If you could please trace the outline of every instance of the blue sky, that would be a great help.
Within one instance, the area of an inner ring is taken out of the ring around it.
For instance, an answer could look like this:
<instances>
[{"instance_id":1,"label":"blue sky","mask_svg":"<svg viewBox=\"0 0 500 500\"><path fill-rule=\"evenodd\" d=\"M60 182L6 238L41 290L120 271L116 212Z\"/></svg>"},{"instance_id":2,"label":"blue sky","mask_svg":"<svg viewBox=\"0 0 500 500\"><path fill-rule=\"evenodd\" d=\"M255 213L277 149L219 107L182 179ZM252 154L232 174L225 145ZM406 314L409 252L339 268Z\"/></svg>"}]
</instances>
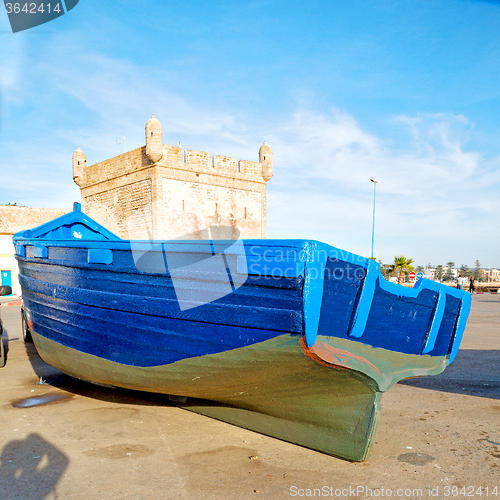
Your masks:
<instances>
[{"instance_id":1,"label":"blue sky","mask_svg":"<svg viewBox=\"0 0 500 500\"><path fill-rule=\"evenodd\" d=\"M378 179L375 234L375 255L386 263L402 253L420 264L453 262L473 266L477 258L484 267L500 265L500 1L445 0L415 1L246 1L190 2L113 0L102 2L83 0L71 11L48 24L12 34L5 10L0 7L0 202L41 207L70 208L80 192L72 180L71 155L78 145L86 152L89 164L120 154L117 138L125 136L124 151L144 145L144 126L153 111L162 122L165 143L250 160L257 160L259 147L265 139L274 149L274 176L268 184L268 238L313 238L365 256L370 256L373 195L372 176Z\"/></svg>"}]
</instances>

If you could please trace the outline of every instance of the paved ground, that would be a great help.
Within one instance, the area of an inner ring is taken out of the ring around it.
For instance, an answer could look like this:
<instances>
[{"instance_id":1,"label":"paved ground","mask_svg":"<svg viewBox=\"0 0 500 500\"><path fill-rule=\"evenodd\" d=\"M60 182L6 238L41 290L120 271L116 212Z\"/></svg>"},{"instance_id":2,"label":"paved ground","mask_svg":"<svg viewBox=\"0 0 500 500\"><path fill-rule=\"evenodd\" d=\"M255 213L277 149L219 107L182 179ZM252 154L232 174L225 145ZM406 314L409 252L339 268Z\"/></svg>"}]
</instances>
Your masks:
<instances>
[{"instance_id":1,"label":"paved ground","mask_svg":"<svg viewBox=\"0 0 500 500\"><path fill-rule=\"evenodd\" d=\"M183 499L277 499L310 497L333 498L397 498L408 499L485 498L500 499L500 297L496 295L476 295L463 343L456 360L442 375L397 383L384 397L382 415L376 442L369 463L351 463L248 431L170 406L164 397L95 387L68 377L46 365L38 356L33 346L22 341L19 306L2 306L0 310L6 332L4 336L9 348L7 365L0 370L0 499Z\"/></svg>"}]
</instances>

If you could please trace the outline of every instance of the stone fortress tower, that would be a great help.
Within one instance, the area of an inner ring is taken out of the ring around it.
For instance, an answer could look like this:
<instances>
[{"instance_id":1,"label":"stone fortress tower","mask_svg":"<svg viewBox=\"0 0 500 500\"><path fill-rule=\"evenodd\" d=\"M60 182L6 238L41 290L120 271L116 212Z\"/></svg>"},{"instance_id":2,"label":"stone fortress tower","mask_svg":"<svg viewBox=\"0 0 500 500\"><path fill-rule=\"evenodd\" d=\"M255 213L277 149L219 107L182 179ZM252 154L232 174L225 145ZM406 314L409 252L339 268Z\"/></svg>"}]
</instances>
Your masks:
<instances>
[{"instance_id":1,"label":"stone fortress tower","mask_svg":"<svg viewBox=\"0 0 500 500\"><path fill-rule=\"evenodd\" d=\"M163 145L161 123L154 115L145 123L146 142L145 146L87 167L85 153L78 147L73 156L73 178L81 190L82 210L111 231L125 239L173 239L204 230L212 226L225 226L238 229L232 232L232 237L251 238L260 239L266 237L266 184L273 176L273 151L265 141L259 151L259 162L248 161L224 156L214 156L202 151L187 150L183 153L180 146ZM200 233L192 238L208 237Z\"/></svg>"}]
</instances>

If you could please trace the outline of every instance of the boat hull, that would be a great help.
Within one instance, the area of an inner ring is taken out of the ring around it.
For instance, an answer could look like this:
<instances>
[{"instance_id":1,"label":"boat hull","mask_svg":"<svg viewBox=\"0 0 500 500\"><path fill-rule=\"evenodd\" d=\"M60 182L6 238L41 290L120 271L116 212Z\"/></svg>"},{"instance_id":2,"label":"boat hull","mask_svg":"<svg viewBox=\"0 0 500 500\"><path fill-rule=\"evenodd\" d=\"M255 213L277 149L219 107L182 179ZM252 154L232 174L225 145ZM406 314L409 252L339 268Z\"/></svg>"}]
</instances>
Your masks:
<instances>
[{"instance_id":1,"label":"boat hull","mask_svg":"<svg viewBox=\"0 0 500 500\"><path fill-rule=\"evenodd\" d=\"M284 335L253 345L210 355L181 360L164 366L136 367L110 361L66 347L33 332L33 339L40 355L49 364L72 376L92 382L116 387L188 397L187 402L178 404L186 409L312 449L354 461L365 461L369 456L379 419L381 393L375 381L359 372L321 364L304 355L303 346L298 335Z\"/></svg>"},{"instance_id":2,"label":"boat hull","mask_svg":"<svg viewBox=\"0 0 500 500\"><path fill-rule=\"evenodd\" d=\"M46 362L68 374L94 383L190 398L181 407L323 452L356 461L367 460L379 418L381 394L403 378L441 373L456 355L470 307L470 294L422 279L412 289L385 282L376 262L312 240L218 240L139 242L121 240L77 209L45 225L14 235L26 320L39 353Z\"/></svg>"}]
</instances>

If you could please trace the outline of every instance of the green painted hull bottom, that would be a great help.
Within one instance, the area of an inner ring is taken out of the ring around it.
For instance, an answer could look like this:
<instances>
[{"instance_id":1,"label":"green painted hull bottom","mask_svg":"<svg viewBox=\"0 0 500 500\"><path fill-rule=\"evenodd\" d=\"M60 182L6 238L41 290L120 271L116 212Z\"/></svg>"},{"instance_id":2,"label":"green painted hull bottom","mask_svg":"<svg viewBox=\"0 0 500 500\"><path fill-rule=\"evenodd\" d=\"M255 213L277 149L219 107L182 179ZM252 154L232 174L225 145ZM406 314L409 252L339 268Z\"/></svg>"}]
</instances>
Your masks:
<instances>
[{"instance_id":1,"label":"green painted hull bottom","mask_svg":"<svg viewBox=\"0 0 500 500\"><path fill-rule=\"evenodd\" d=\"M261 343L221 353L181 360L165 366L145 367L134 367L113 362L63 346L33 332L33 340L40 355L47 363L68 374L87 381L130 389L197 398L205 401L187 400L181 407L189 410L315 450L354 461L363 461L367 459L374 440L379 418L381 393L377 383L371 378L357 371L321 364L304 355L299 336L286 334Z\"/></svg>"}]
</instances>

